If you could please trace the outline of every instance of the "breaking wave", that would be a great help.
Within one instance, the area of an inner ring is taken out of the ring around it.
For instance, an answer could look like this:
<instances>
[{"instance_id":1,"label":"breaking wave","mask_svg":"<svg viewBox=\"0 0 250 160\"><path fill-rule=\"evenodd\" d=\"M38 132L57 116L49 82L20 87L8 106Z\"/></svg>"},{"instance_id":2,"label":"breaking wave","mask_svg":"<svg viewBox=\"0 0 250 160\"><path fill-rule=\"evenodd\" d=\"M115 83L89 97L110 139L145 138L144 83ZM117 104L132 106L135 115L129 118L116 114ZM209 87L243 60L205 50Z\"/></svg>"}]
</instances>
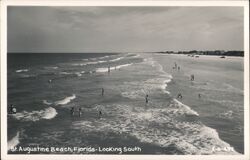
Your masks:
<instances>
[{"instance_id":1,"label":"breaking wave","mask_svg":"<svg viewBox=\"0 0 250 160\"><path fill-rule=\"evenodd\" d=\"M10 115L14 118L18 120L25 121L34 121L32 122L38 121L42 119L50 119L54 118L57 114L56 108L55 110L53 107L49 107L43 110L37 111L35 111L29 112L25 111Z\"/></svg>"},{"instance_id":2,"label":"breaking wave","mask_svg":"<svg viewBox=\"0 0 250 160\"><path fill-rule=\"evenodd\" d=\"M55 102L55 105L64 105L70 103L74 98L75 100L76 96L74 93L73 95L65 98L61 100Z\"/></svg>"},{"instance_id":3,"label":"breaking wave","mask_svg":"<svg viewBox=\"0 0 250 160\"><path fill-rule=\"evenodd\" d=\"M148 143L167 148L173 146L177 149L181 151L185 154L194 154L198 155L203 154L238 154L235 150L229 152L212 150L214 146L221 147L230 147L230 145L219 138L218 134L215 129L210 128L200 123L196 122L186 122L175 119L191 113L196 115L196 113L187 108L181 104L177 103L173 100L173 105L180 108L175 108L171 106L163 108L152 108L145 110L139 107L127 105L114 104L112 105L98 106L99 108L101 107L103 112L103 116L102 121L98 120L93 120L89 121L87 120L77 121L73 122L72 129L79 130L84 134L98 133L99 132L103 133L112 131L113 132L121 135L124 134L129 134L144 143ZM105 115L115 115L115 117L112 116L112 120L108 119ZM172 111L175 109L175 112Z\"/></svg>"},{"instance_id":4,"label":"breaking wave","mask_svg":"<svg viewBox=\"0 0 250 160\"><path fill-rule=\"evenodd\" d=\"M7 146L8 150L12 149L13 148L19 144L20 143L19 138L20 132L18 131L16 135L10 140L8 141Z\"/></svg>"},{"instance_id":5,"label":"breaking wave","mask_svg":"<svg viewBox=\"0 0 250 160\"><path fill-rule=\"evenodd\" d=\"M30 71L27 69L19 69L21 70L16 70L16 73L26 72Z\"/></svg>"},{"instance_id":6,"label":"breaking wave","mask_svg":"<svg viewBox=\"0 0 250 160\"><path fill-rule=\"evenodd\" d=\"M134 63L128 63L130 64L125 64L113 67L110 67L110 71L118 69L132 65ZM108 68L97 68L96 71L97 73L101 73L108 72Z\"/></svg>"}]
</instances>

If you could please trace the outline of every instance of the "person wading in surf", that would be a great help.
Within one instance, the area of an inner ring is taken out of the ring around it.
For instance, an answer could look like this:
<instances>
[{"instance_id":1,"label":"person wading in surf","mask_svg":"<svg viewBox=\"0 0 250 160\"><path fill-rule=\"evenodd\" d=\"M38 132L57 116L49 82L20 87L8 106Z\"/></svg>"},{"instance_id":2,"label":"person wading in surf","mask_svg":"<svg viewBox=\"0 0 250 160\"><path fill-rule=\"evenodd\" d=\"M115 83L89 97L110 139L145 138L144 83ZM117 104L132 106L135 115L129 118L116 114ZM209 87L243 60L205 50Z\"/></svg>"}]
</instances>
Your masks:
<instances>
[{"instance_id":1,"label":"person wading in surf","mask_svg":"<svg viewBox=\"0 0 250 160\"><path fill-rule=\"evenodd\" d=\"M110 73L110 66L108 66L108 73Z\"/></svg>"},{"instance_id":2,"label":"person wading in surf","mask_svg":"<svg viewBox=\"0 0 250 160\"><path fill-rule=\"evenodd\" d=\"M75 110L73 106L71 109L71 115L74 116L74 110Z\"/></svg>"},{"instance_id":3,"label":"person wading in surf","mask_svg":"<svg viewBox=\"0 0 250 160\"><path fill-rule=\"evenodd\" d=\"M102 114L102 112L103 111L99 110L98 115L99 118L101 118Z\"/></svg>"},{"instance_id":4,"label":"person wading in surf","mask_svg":"<svg viewBox=\"0 0 250 160\"><path fill-rule=\"evenodd\" d=\"M80 106L79 111L79 116L80 118L82 114L82 110Z\"/></svg>"}]
</instances>

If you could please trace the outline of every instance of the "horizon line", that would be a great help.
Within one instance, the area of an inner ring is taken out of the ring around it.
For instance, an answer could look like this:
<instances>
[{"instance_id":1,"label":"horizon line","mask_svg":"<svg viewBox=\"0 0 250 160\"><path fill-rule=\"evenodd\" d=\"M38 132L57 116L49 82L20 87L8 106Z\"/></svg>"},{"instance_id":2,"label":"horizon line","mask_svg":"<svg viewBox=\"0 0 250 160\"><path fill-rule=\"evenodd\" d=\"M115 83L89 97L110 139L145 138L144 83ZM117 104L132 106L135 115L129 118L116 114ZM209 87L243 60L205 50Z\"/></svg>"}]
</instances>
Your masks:
<instances>
[{"instance_id":1,"label":"horizon line","mask_svg":"<svg viewBox=\"0 0 250 160\"><path fill-rule=\"evenodd\" d=\"M217 49L213 50L183 50L175 51L171 50L157 51L129 51L121 52L123 51L119 52L107 52L109 51L105 52L24 52L25 51L19 52L8 52L8 51L6 52L11 54L15 53L13 54L18 53L35 53L33 54L40 53L50 53L54 54L55 53L55 54L60 53L68 53L66 54L75 53L84 53L82 54L89 53L152 53L167 52L183 52L198 51L198 52L201 51L226 51L224 52L231 51L240 51L244 52L244 50L236 50L238 49L232 50L228 50Z\"/></svg>"}]
</instances>

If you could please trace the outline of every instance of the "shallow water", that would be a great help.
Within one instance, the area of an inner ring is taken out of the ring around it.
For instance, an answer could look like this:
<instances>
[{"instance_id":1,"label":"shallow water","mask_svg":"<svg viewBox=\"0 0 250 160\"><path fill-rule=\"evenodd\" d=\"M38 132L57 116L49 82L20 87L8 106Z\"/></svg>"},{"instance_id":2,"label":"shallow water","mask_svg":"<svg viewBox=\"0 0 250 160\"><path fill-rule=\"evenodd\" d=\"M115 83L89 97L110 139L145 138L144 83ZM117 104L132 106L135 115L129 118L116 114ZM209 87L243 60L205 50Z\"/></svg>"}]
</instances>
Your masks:
<instances>
[{"instance_id":1,"label":"shallow water","mask_svg":"<svg viewBox=\"0 0 250 160\"><path fill-rule=\"evenodd\" d=\"M95 148L102 147L140 147L141 151L122 152L122 154L238 154L235 151L225 152L212 151L212 147L230 147L229 141L223 141L215 129L208 127L208 122L210 117L204 117L201 109L186 105L185 102L178 101L174 95L175 91L173 83L177 83L179 76L166 70L166 66L161 64L158 56L149 54L140 54L126 53L114 55L108 54L93 54L53 55L42 55L33 56L24 54L22 55L8 55L8 104L14 104L18 110L18 114L8 116L8 146L38 146L77 147L91 147ZM79 151L71 151L55 152L59 154L65 153L76 154L120 154L118 151L103 152L97 150L93 152ZM220 117L231 116L232 112L220 114ZM16 61L21 57L24 59L28 57L30 61ZM13 152L9 149L9 153L28 153L25 151L17 151ZM73 106L75 109L75 116L71 115L70 111ZM149 103L145 103L145 95L149 95ZM82 109L82 116L78 117L80 106ZM39 61L39 56L42 61L35 65L33 61ZM48 152L30 152L34 154L41 153L49 154ZM238 94L235 89L231 89L234 94ZM207 114L212 116L210 109ZM185 85L179 87L185 90ZM104 95L100 92L104 88ZM242 99L237 99L240 104ZM193 85L194 88L201 85ZM98 115L101 110L102 116ZM226 87L233 88L227 84Z\"/></svg>"}]
</instances>

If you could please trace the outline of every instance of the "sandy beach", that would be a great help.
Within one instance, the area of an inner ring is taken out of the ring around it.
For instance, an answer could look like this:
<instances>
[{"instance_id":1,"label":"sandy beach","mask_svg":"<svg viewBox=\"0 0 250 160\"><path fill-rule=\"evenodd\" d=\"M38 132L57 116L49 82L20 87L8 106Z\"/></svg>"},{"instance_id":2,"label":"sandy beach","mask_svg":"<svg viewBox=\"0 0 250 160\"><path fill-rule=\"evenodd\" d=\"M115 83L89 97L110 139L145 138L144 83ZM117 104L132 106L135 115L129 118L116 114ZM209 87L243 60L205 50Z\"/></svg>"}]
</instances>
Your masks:
<instances>
[{"instance_id":1,"label":"sandy beach","mask_svg":"<svg viewBox=\"0 0 250 160\"><path fill-rule=\"evenodd\" d=\"M168 84L167 89L173 97L177 97L178 93L182 93L183 98L178 100L189 106L194 110L198 112L200 120L206 125L216 129L219 133L220 138L234 146L236 150L242 153L244 149L244 132L243 128L244 124L244 107L243 96L244 57L227 57L223 60L218 56L199 56L199 58L190 57L186 55L157 55L156 58L163 67L165 71L173 75L172 81ZM180 66L180 70L172 69L175 62ZM195 81L190 81L190 77L193 73L195 77Z\"/></svg>"}]
</instances>

